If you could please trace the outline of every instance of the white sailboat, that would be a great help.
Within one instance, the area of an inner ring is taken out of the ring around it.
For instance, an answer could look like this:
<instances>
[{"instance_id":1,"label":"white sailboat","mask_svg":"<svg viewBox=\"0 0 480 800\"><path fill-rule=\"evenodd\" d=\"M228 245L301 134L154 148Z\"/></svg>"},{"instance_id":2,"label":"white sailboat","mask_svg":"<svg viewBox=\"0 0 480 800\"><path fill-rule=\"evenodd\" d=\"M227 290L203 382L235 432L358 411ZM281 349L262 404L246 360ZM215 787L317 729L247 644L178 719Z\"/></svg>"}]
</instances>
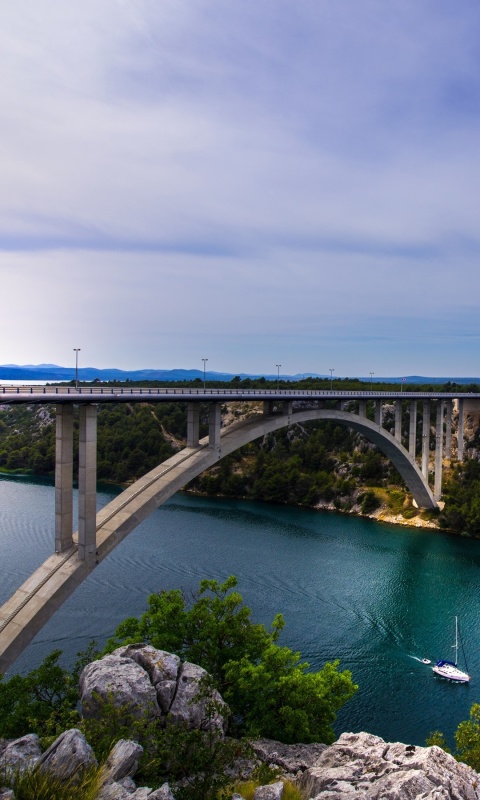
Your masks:
<instances>
[{"instance_id":1,"label":"white sailboat","mask_svg":"<svg viewBox=\"0 0 480 800\"><path fill-rule=\"evenodd\" d=\"M455 661L442 660L438 660L432 668L433 672L440 677L444 678L457 683L467 683L470 681L470 677L467 672L465 672L458 668L457 664L458 660L458 618L455 616L455 644L452 646L455 650Z\"/></svg>"}]
</instances>

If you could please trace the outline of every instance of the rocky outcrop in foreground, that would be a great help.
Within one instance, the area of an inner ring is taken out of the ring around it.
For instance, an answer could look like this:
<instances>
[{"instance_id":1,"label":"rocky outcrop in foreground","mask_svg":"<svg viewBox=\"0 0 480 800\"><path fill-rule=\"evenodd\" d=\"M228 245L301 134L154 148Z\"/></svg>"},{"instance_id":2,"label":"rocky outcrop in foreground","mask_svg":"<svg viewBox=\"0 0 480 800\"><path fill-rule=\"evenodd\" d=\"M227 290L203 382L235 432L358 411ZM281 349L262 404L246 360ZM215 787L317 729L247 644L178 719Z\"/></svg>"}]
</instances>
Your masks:
<instances>
[{"instance_id":1,"label":"rocky outcrop in foreground","mask_svg":"<svg viewBox=\"0 0 480 800\"><path fill-rule=\"evenodd\" d=\"M310 800L480 800L480 776L469 767L456 761L453 757L437 747L419 747L397 743L389 744L382 739L367 733L344 733L334 744L324 750L314 765L305 771L299 784Z\"/></svg>"},{"instance_id":2,"label":"rocky outcrop in foreground","mask_svg":"<svg viewBox=\"0 0 480 800\"><path fill-rule=\"evenodd\" d=\"M397 743L390 744L378 737L365 733L344 733L333 745L311 744L288 745L264 739L252 743L256 760L238 765L243 777L261 762L277 768L300 787L308 800L480 800L480 775L437 747L419 747ZM207 673L195 664L181 663L177 656L143 645L131 645L87 666L81 676L82 709L86 717L101 714L103 702L112 703L135 717L166 718L200 730L212 725L222 737L225 724L224 716L218 710L228 710L218 692L210 693L218 712L213 716L205 713L208 693L194 699ZM35 768L66 780L97 763L91 748L79 730L73 729L65 732L42 754L37 735L30 734L14 741L0 741L0 800L14 800L12 790L1 789L2 777ZM143 748L135 741L121 740L116 743L102 769L98 800L175 800L168 782L156 790L146 787L138 788L133 780ZM283 800L284 783L278 779L274 784L257 788L253 800Z\"/></svg>"}]
</instances>

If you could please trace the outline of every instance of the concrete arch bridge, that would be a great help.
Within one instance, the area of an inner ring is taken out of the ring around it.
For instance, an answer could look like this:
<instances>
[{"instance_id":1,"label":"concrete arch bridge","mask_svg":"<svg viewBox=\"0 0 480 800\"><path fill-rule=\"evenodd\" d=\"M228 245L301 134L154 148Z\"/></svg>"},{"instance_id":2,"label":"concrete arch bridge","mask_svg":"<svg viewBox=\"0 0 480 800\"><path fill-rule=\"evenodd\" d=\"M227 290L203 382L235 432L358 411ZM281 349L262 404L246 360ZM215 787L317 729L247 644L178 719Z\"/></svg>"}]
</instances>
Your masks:
<instances>
[{"instance_id":1,"label":"concrete arch bridge","mask_svg":"<svg viewBox=\"0 0 480 800\"><path fill-rule=\"evenodd\" d=\"M25 582L0 609L0 673L4 673L61 605L89 574L135 527L183 486L224 457L251 441L289 425L317 420L331 420L359 432L376 445L393 463L405 481L420 508L435 508L441 493L442 460L451 456L453 394L320 391L203 390L99 389L55 389L45 391L45 387L27 387L20 391L0 388L0 403L56 403L55 551ZM169 402L188 402L187 446L128 487L97 514L96 509L96 437L98 404L105 402ZM263 403L263 412L222 429L221 422L222 403L234 400ZM73 533L73 405L79 405L78 531ZM436 402L435 483L433 493L428 483L431 402ZM417 403L423 401L423 427L421 465L417 464L416 443ZM395 429L392 435L382 427L382 405L393 401L395 405ZM459 461L463 458L464 399L458 398L457 450ZM208 403L209 435L199 440L200 406ZM402 443L402 416L406 403L409 411L409 433L407 447ZM306 400L317 407L306 410L293 404ZM373 401L374 419L367 418L367 402ZM354 403L356 412L344 410L344 405Z\"/></svg>"}]
</instances>

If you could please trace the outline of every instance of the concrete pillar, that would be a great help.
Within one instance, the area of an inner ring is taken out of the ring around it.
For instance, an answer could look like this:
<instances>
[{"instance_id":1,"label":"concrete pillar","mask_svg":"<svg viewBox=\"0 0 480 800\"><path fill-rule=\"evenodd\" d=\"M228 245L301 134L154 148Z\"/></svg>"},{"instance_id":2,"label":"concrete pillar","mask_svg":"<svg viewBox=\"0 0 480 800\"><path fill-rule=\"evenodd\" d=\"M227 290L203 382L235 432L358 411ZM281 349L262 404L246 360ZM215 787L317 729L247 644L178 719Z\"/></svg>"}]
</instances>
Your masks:
<instances>
[{"instance_id":1,"label":"concrete pillar","mask_svg":"<svg viewBox=\"0 0 480 800\"><path fill-rule=\"evenodd\" d=\"M198 403L191 402L187 404L187 447L194 448L198 447L199 443L199 431L200 407Z\"/></svg>"},{"instance_id":2,"label":"concrete pillar","mask_svg":"<svg viewBox=\"0 0 480 800\"><path fill-rule=\"evenodd\" d=\"M430 436L430 423L431 409L430 400L423 400L423 414L422 437L422 473L425 479L428 480L429 460Z\"/></svg>"},{"instance_id":3,"label":"concrete pillar","mask_svg":"<svg viewBox=\"0 0 480 800\"><path fill-rule=\"evenodd\" d=\"M275 401L271 400L265 400L263 403L263 413L266 415L270 415L274 413L274 407Z\"/></svg>"},{"instance_id":4,"label":"concrete pillar","mask_svg":"<svg viewBox=\"0 0 480 800\"><path fill-rule=\"evenodd\" d=\"M93 404L79 405L79 465L78 488L79 492L78 499L79 513L78 552L81 560L90 560L95 558L96 550L96 489L97 463L97 406Z\"/></svg>"},{"instance_id":5,"label":"concrete pillar","mask_svg":"<svg viewBox=\"0 0 480 800\"><path fill-rule=\"evenodd\" d=\"M395 400L395 437L401 444L402 422L402 400Z\"/></svg>"},{"instance_id":6,"label":"concrete pillar","mask_svg":"<svg viewBox=\"0 0 480 800\"><path fill-rule=\"evenodd\" d=\"M220 449L220 440L221 418L221 403L209 403L209 449L215 450Z\"/></svg>"},{"instance_id":7,"label":"concrete pillar","mask_svg":"<svg viewBox=\"0 0 480 800\"><path fill-rule=\"evenodd\" d=\"M283 401L283 413L286 415L291 416L293 411L293 401L289 400L290 401Z\"/></svg>"},{"instance_id":8,"label":"concrete pillar","mask_svg":"<svg viewBox=\"0 0 480 800\"><path fill-rule=\"evenodd\" d=\"M411 456L415 459L416 455L416 440L417 418L417 400L410 400L409 417L409 452Z\"/></svg>"},{"instance_id":9,"label":"concrete pillar","mask_svg":"<svg viewBox=\"0 0 480 800\"><path fill-rule=\"evenodd\" d=\"M435 467L434 490L434 499L438 501L441 497L442 487L442 469L443 447L443 428L444 406L444 400L437 400L436 427Z\"/></svg>"},{"instance_id":10,"label":"concrete pillar","mask_svg":"<svg viewBox=\"0 0 480 800\"><path fill-rule=\"evenodd\" d=\"M358 413L360 417L362 417L366 418L367 414L367 402L364 398L359 401L359 408Z\"/></svg>"},{"instance_id":11,"label":"concrete pillar","mask_svg":"<svg viewBox=\"0 0 480 800\"><path fill-rule=\"evenodd\" d=\"M377 399L376 401L375 399L375 424L376 424L381 427L382 425L382 401Z\"/></svg>"},{"instance_id":12,"label":"concrete pillar","mask_svg":"<svg viewBox=\"0 0 480 800\"><path fill-rule=\"evenodd\" d=\"M458 461L463 461L464 451L464 399L459 397L458 402L458 414L457 437L457 441Z\"/></svg>"},{"instance_id":13,"label":"concrete pillar","mask_svg":"<svg viewBox=\"0 0 480 800\"><path fill-rule=\"evenodd\" d=\"M453 405L452 400L449 399L445 401L446 413L445 445L445 458L450 461L451 459L451 447L452 425L452 413Z\"/></svg>"},{"instance_id":14,"label":"concrete pillar","mask_svg":"<svg viewBox=\"0 0 480 800\"><path fill-rule=\"evenodd\" d=\"M73 405L58 405L56 407L56 448L55 471L55 553L65 552L72 544L73 520Z\"/></svg>"}]
</instances>

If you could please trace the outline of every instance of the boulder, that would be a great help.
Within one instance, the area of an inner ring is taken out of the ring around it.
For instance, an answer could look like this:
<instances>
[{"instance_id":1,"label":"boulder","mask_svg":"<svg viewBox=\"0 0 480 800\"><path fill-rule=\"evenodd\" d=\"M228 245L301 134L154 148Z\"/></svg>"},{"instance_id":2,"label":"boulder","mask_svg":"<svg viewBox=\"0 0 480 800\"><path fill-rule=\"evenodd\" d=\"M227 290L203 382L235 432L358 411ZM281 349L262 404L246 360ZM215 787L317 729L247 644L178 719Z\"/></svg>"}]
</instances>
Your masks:
<instances>
[{"instance_id":1,"label":"boulder","mask_svg":"<svg viewBox=\"0 0 480 800\"><path fill-rule=\"evenodd\" d=\"M284 785L282 781L280 781L264 786L258 787L255 791L253 800L282 800L284 793Z\"/></svg>"},{"instance_id":2,"label":"boulder","mask_svg":"<svg viewBox=\"0 0 480 800\"><path fill-rule=\"evenodd\" d=\"M118 782L124 778L133 776L138 768L138 762L144 748L136 742L124 739L117 741L109 754L103 767L102 776L104 782Z\"/></svg>"},{"instance_id":3,"label":"boulder","mask_svg":"<svg viewBox=\"0 0 480 800\"><path fill-rule=\"evenodd\" d=\"M41 757L39 765L42 770L60 779L69 779L86 769L99 766L92 749L81 732L77 729L70 729L61 734L45 752Z\"/></svg>"},{"instance_id":4,"label":"boulder","mask_svg":"<svg viewBox=\"0 0 480 800\"><path fill-rule=\"evenodd\" d=\"M324 750L313 767L306 769L300 784L306 796L312 800L381 800L413 800L420 797L424 800L480 800L480 782L478 774L464 764L458 763L453 757L437 747L419 747L397 743L389 744L379 737L364 733L344 733L334 744Z\"/></svg>"},{"instance_id":5,"label":"boulder","mask_svg":"<svg viewBox=\"0 0 480 800\"><path fill-rule=\"evenodd\" d=\"M37 734L29 734L7 743L2 752L0 758L0 774L11 772L14 773L23 771L36 765L40 759L41 755L41 750Z\"/></svg>"},{"instance_id":6,"label":"boulder","mask_svg":"<svg viewBox=\"0 0 480 800\"><path fill-rule=\"evenodd\" d=\"M176 694L170 709L169 719L174 723L182 723L192 729L215 729L221 732L225 732L228 707L216 690L211 690L210 697L218 707L225 709L225 717L216 710L211 717L208 712L208 700L196 699L200 688L200 683L208 674L203 668L185 661L180 669Z\"/></svg>"},{"instance_id":7,"label":"boulder","mask_svg":"<svg viewBox=\"0 0 480 800\"><path fill-rule=\"evenodd\" d=\"M105 704L113 704L117 709L125 711L125 722L130 717L151 720L161 715L154 686L150 682L148 672L131 658L114 655L108 655L103 658L88 665L84 668L80 677L80 691L83 717L89 718L102 715L105 711Z\"/></svg>"}]
</instances>

